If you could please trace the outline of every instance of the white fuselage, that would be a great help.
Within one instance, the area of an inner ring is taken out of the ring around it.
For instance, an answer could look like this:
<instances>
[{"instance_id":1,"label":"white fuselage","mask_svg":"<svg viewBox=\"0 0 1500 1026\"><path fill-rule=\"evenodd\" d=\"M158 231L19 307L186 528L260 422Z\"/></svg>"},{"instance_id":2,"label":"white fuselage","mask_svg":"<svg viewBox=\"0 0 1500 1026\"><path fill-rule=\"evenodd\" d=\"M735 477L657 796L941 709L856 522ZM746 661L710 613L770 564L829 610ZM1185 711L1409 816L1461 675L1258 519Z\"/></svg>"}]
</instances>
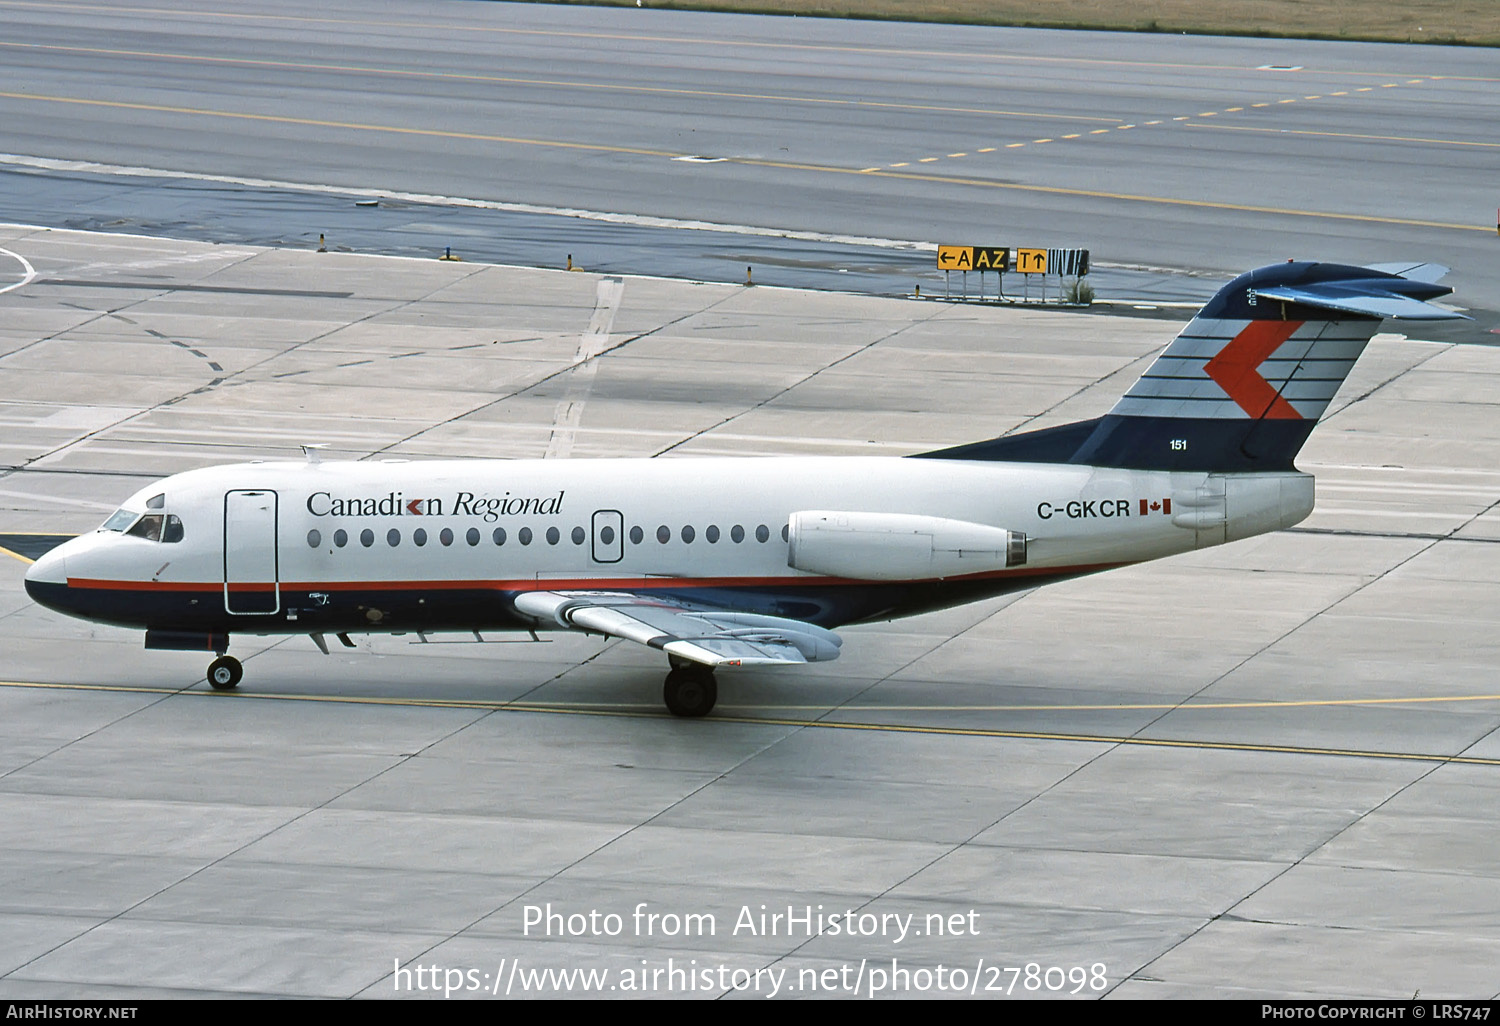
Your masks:
<instances>
[{"instance_id":1,"label":"white fuselage","mask_svg":"<svg viewBox=\"0 0 1500 1026\"><path fill-rule=\"evenodd\" d=\"M617 589L693 592L726 607L785 612L788 596L817 595L805 618L824 625L900 615L1188 550L1291 525L1312 509L1312 478L1298 473L1229 475L921 458L760 458L756 459L371 461L240 464L182 473L145 488L125 505L145 516L156 510L180 519L181 539L170 543L107 529L71 541L40 560L27 578L39 585L66 585L65 591L33 590L40 600L82 616L136 626L269 633L326 630L430 630L525 626L510 600L532 590ZM871 572L830 576L789 567L786 529L794 514L810 510L934 518L1024 534L1024 560L1017 565L978 563L974 572L892 579L881 567L881 533L863 536Z\"/></svg>"}]
</instances>

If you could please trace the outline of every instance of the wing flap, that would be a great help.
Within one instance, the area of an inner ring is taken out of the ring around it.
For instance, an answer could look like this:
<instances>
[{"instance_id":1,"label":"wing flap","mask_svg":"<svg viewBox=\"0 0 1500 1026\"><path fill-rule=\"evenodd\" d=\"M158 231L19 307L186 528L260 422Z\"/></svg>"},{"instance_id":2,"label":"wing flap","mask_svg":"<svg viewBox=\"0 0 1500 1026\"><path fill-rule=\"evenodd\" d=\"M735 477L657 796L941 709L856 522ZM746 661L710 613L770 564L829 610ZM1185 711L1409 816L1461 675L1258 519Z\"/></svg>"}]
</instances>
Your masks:
<instances>
[{"instance_id":1,"label":"wing flap","mask_svg":"<svg viewBox=\"0 0 1500 1026\"><path fill-rule=\"evenodd\" d=\"M779 665L836 659L842 642L838 635L816 625L787 618L715 609L686 602L626 592L536 592L518 594L514 603L520 612L543 622L552 621L566 627L608 635L663 650L670 655L711 666Z\"/></svg>"}]
</instances>

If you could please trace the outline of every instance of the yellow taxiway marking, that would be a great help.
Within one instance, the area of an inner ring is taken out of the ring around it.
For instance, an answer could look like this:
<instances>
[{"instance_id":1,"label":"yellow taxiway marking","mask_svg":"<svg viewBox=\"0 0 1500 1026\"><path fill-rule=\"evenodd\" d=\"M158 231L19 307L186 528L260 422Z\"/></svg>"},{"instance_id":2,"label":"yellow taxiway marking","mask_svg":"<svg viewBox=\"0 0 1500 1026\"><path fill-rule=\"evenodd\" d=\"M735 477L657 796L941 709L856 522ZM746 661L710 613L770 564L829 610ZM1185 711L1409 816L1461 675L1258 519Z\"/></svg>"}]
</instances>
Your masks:
<instances>
[{"instance_id":1,"label":"yellow taxiway marking","mask_svg":"<svg viewBox=\"0 0 1500 1026\"><path fill-rule=\"evenodd\" d=\"M968 52L814 43L723 39L703 36L664 36L617 32L595 32L553 29L527 29L487 25L450 26L463 32L572 39L596 39L677 44L686 46L785 50L951 58L1022 64L1050 64L1245 71L1244 65L1195 63ZM92 4L45 2L34 0L0 0L0 7L97 12L174 17L180 19L207 19L357 26L431 31L431 22L339 18L323 16L237 12L218 12ZM1316 74L1350 77L1379 75L1374 71L1319 69ZM1468 76L1463 80L1494 81L1492 77Z\"/></svg>"},{"instance_id":2,"label":"yellow taxiway marking","mask_svg":"<svg viewBox=\"0 0 1500 1026\"><path fill-rule=\"evenodd\" d=\"M817 710L825 715L911 711L963 712L968 711L1071 711L1235 709L1285 708L1324 705L1381 705L1401 703L1500 701L1500 694L1422 698L1230 703L1014 706L845 706L839 707L722 705L712 721L753 725L1031 740L1044 740L1168 748L1332 756L1469 765L1500 766L1500 758L1342 748L1210 741L1118 735L811 719L799 717L740 714L725 715L726 710ZM587 703L575 705L540 702L402 698L362 696L245 693L227 694L190 688L0 681L0 688L126 693L231 700L281 701L485 711L650 718L664 718L665 714L652 703Z\"/></svg>"},{"instance_id":3,"label":"yellow taxiway marking","mask_svg":"<svg viewBox=\"0 0 1500 1026\"><path fill-rule=\"evenodd\" d=\"M726 163L828 174L865 174L956 186L1090 198L1343 221L1491 232L1488 226L1358 214L1315 211L1191 199L1017 183L953 176L928 175L888 170L869 172L859 168L746 158L727 158ZM0 98L210 117L428 137L462 139L571 150L672 158L684 156L675 152L602 144L526 138L437 129L327 120L258 113L9 92L0 92ZM1050 138L1033 140L1037 144L1052 142ZM922 158L921 163L933 162L941 158Z\"/></svg>"},{"instance_id":4,"label":"yellow taxiway marking","mask_svg":"<svg viewBox=\"0 0 1500 1026\"><path fill-rule=\"evenodd\" d=\"M1219 123L1212 125L1195 125L1191 123L1184 127L1197 128L1209 128L1220 131L1247 132L1352 139L1388 142L1405 142L1434 145L1500 149L1500 142L1452 140L1434 138L1336 132L1329 131L1288 129L1254 126L1236 126Z\"/></svg>"},{"instance_id":5,"label":"yellow taxiway marking","mask_svg":"<svg viewBox=\"0 0 1500 1026\"><path fill-rule=\"evenodd\" d=\"M669 95L918 111L934 113L979 114L984 116L1094 122L1111 122L1118 119L1105 116L1051 113L949 105L905 103L787 94L768 94L660 86L647 86L559 79L540 79L472 73L430 71L318 62L283 61L248 58L207 56L159 51L100 48L0 41L0 48L56 51L104 56L138 57L181 62L298 70L324 71L393 77L551 87L605 92Z\"/></svg>"},{"instance_id":6,"label":"yellow taxiway marking","mask_svg":"<svg viewBox=\"0 0 1500 1026\"><path fill-rule=\"evenodd\" d=\"M1155 204L1340 221L1410 226L1492 233L1494 228L1484 225L1455 223L1362 214L1319 211L1182 198L1120 193L1055 186L1034 185L965 177L881 170L877 176L947 185ZM861 173L855 169L748 158L730 158L729 163L822 173L847 174ZM1039 139L1037 143L1051 142L1051 139Z\"/></svg>"},{"instance_id":7,"label":"yellow taxiway marking","mask_svg":"<svg viewBox=\"0 0 1500 1026\"><path fill-rule=\"evenodd\" d=\"M0 553L20 561L28 565L34 563L34 560L4 547L0 547Z\"/></svg>"},{"instance_id":8,"label":"yellow taxiway marking","mask_svg":"<svg viewBox=\"0 0 1500 1026\"><path fill-rule=\"evenodd\" d=\"M649 93L797 103L980 114L993 116L1047 118L1056 120L1113 121L1118 119L1098 116L1058 114L937 105L910 104L823 97L767 94L547 79L534 79L484 74L389 68L361 65L212 56L161 51L0 41L0 48L60 51L108 56L142 57L161 60L301 70L314 70L401 77L487 82L620 92ZM1201 112L1200 117L1215 117L1219 112ZM1106 134L1110 129L1096 129L1089 134ZM965 158L969 153L953 153L950 158ZM1411 79L1407 84L1420 84L1427 79ZM1242 111L1242 107L1230 107L1228 111ZM1063 139L1075 139L1079 135L1066 135ZM992 152L997 148L991 147L978 152ZM1015 143L1006 148L1019 148ZM921 162L934 162L935 157Z\"/></svg>"},{"instance_id":9,"label":"yellow taxiway marking","mask_svg":"<svg viewBox=\"0 0 1500 1026\"><path fill-rule=\"evenodd\" d=\"M8 92L0 92L0 98L176 114L348 130L483 141L590 151L666 157L678 157L684 154L643 148L505 136L482 133L331 120L179 106Z\"/></svg>"}]
</instances>

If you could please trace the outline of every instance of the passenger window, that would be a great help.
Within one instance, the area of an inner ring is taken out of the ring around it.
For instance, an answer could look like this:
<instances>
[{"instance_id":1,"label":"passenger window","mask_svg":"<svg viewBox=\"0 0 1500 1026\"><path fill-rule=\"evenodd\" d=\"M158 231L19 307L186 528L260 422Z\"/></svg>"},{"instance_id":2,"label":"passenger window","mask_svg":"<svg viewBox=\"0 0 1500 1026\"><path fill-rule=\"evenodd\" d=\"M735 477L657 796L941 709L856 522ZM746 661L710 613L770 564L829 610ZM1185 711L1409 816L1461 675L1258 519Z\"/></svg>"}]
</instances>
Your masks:
<instances>
[{"instance_id":1,"label":"passenger window","mask_svg":"<svg viewBox=\"0 0 1500 1026\"><path fill-rule=\"evenodd\" d=\"M444 527L439 534L439 540L443 546L449 546L453 543L454 537L452 530Z\"/></svg>"},{"instance_id":2,"label":"passenger window","mask_svg":"<svg viewBox=\"0 0 1500 1026\"><path fill-rule=\"evenodd\" d=\"M711 525L705 529L705 538L710 543L717 543L720 537L720 529L715 525Z\"/></svg>"},{"instance_id":3,"label":"passenger window","mask_svg":"<svg viewBox=\"0 0 1500 1026\"><path fill-rule=\"evenodd\" d=\"M783 542L789 541L789 525L783 525L780 532Z\"/></svg>"},{"instance_id":4,"label":"passenger window","mask_svg":"<svg viewBox=\"0 0 1500 1026\"><path fill-rule=\"evenodd\" d=\"M480 531L476 528L471 528L467 530L465 538L468 545L472 547L476 546L480 543L481 537Z\"/></svg>"},{"instance_id":5,"label":"passenger window","mask_svg":"<svg viewBox=\"0 0 1500 1026\"><path fill-rule=\"evenodd\" d=\"M393 528L388 531L387 536L387 542L390 547L397 547L400 543L400 534L399 530Z\"/></svg>"},{"instance_id":6,"label":"passenger window","mask_svg":"<svg viewBox=\"0 0 1500 1026\"><path fill-rule=\"evenodd\" d=\"M163 516L158 513L144 516L126 533L131 536L138 537L154 542L159 541L161 537L163 522Z\"/></svg>"},{"instance_id":7,"label":"passenger window","mask_svg":"<svg viewBox=\"0 0 1500 1026\"><path fill-rule=\"evenodd\" d=\"M548 527L546 534L546 539L549 545L557 545L560 539L560 533L556 527Z\"/></svg>"},{"instance_id":8,"label":"passenger window","mask_svg":"<svg viewBox=\"0 0 1500 1026\"><path fill-rule=\"evenodd\" d=\"M638 526L632 526L629 533L630 541L634 544L641 544L643 540L644 534L642 528Z\"/></svg>"},{"instance_id":9,"label":"passenger window","mask_svg":"<svg viewBox=\"0 0 1500 1026\"><path fill-rule=\"evenodd\" d=\"M684 543L690 543L694 540L695 534L694 529L690 526L684 526L681 531L681 537Z\"/></svg>"},{"instance_id":10,"label":"passenger window","mask_svg":"<svg viewBox=\"0 0 1500 1026\"><path fill-rule=\"evenodd\" d=\"M518 532L518 540L524 546L529 546L533 537L533 533L529 527L523 527Z\"/></svg>"},{"instance_id":11,"label":"passenger window","mask_svg":"<svg viewBox=\"0 0 1500 1026\"><path fill-rule=\"evenodd\" d=\"M342 548L347 544L348 538L346 531L342 529L337 529L334 533L333 538L335 546Z\"/></svg>"},{"instance_id":12,"label":"passenger window","mask_svg":"<svg viewBox=\"0 0 1500 1026\"><path fill-rule=\"evenodd\" d=\"M764 543L768 541L769 537L769 529L764 525L758 525L755 531L755 536L758 542Z\"/></svg>"},{"instance_id":13,"label":"passenger window","mask_svg":"<svg viewBox=\"0 0 1500 1026\"><path fill-rule=\"evenodd\" d=\"M583 545L586 537L585 530L581 527L573 527L571 534L571 540L576 545ZM602 539L606 545L613 539L613 533L612 529L606 526L600 534L608 533L609 537Z\"/></svg>"},{"instance_id":14,"label":"passenger window","mask_svg":"<svg viewBox=\"0 0 1500 1026\"><path fill-rule=\"evenodd\" d=\"M658 527L656 534L657 539L660 544L665 544L671 540L671 531L667 526L663 525Z\"/></svg>"},{"instance_id":15,"label":"passenger window","mask_svg":"<svg viewBox=\"0 0 1500 1026\"><path fill-rule=\"evenodd\" d=\"M374 544L374 534L372 530L368 529L364 529L361 533L360 538L361 545L368 548Z\"/></svg>"},{"instance_id":16,"label":"passenger window","mask_svg":"<svg viewBox=\"0 0 1500 1026\"><path fill-rule=\"evenodd\" d=\"M321 533L318 529L313 529L308 532L307 541L310 547L316 549L321 546L322 538Z\"/></svg>"},{"instance_id":17,"label":"passenger window","mask_svg":"<svg viewBox=\"0 0 1500 1026\"><path fill-rule=\"evenodd\" d=\"M184 536L184 528L181 519L174 515L167 515L162 538L163 543L174 543L182 541Z\"/></svg>"},{"instance_id":18,"label":"passenger window","mask_svg":"<svg viewBox=\"0 0 1500 1026\"><path fill-rule=\"evenodd\" d=\"M427 539L426 529L418 528L413 531L412 539L415 545L419 547L425 546Z\"/></svg>"},{"instance_id":19,"label":"passenger window","mask_svg":"<svg viewBox=\"0 0 1500 1026\"><path fill-rule=\"evenodd\" d=\"M496 528L493 533L493 540L495 545L500 546L504 546L506 539L506 531L502 528Z\"/></svg>"},{"instance_id":20,"label":"passenger window","mask_svg":"<svg viewBox=\"0 0 1500 1026\"><path fill-rule=\"evenodd\" d=\"M730 536L733 542L738 544L744 540L745 534L743 527L739 525L735 525L731 528Z\"/></svg>"}]
</instances>

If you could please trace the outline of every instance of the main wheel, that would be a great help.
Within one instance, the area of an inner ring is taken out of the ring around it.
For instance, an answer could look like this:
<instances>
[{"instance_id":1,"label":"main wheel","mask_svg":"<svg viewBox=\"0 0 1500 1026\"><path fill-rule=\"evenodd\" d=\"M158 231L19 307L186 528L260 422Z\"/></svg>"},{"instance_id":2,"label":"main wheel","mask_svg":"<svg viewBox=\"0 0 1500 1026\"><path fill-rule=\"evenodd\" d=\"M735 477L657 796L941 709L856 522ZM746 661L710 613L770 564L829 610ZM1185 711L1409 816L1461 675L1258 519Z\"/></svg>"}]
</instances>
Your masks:
<instances>
[{"instance_id":1,"label":"main wheel","mask_svg":"<svg viewBox=\"0 0 1500 1026\"><path fill-rule=\"evenodd\" d=\"M705 716L713 709L717 699L717 686L712 669L698 665L671 669L666 678L664 688L664 701L669 711L676 716L693 718Z\"/></svg>"},{"instance_id":2,"label":"main wheel","mask_svg":"<svg viewBox=\"0 0 1500 1026\"><path fill-rule=\"evenodd\" d=\"M210 665L207 672L207 679L214 690L225 691L234 689L242 679L243 669L240 661L230 656L225 655L217 658Z\"/></svg>"}]
</instances>

